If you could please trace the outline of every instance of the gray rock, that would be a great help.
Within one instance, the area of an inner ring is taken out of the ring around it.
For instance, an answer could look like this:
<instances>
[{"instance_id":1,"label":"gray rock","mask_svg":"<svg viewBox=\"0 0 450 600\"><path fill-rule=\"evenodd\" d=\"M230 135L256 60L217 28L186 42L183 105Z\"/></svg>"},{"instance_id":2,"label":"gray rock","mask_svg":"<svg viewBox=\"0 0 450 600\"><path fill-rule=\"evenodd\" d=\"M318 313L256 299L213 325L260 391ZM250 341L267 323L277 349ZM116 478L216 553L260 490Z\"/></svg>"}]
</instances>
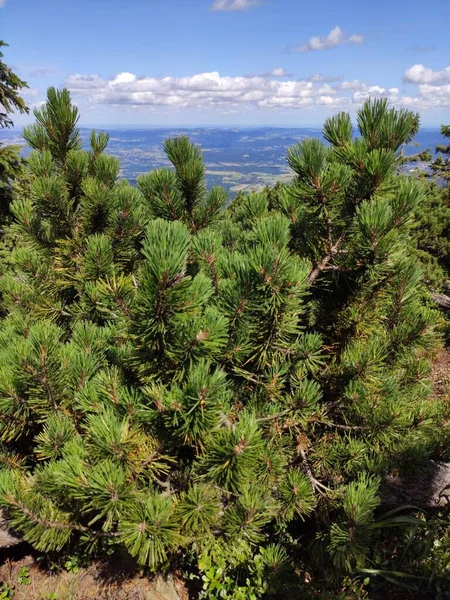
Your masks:
<instances>
[{"instance_id":1,"label":"gray rock","mask_svg":"<svg viewBox=\"0 0 450 600\"><path fill-rule=\"evenodd\" d=\"M146 600L182 600L178 592L177 588L173 579L170 575L166 578L164 578L159 574L152 583L152 587L151 591L147 593L147 597Z\"/></svg>"},{"instance_id":2,"label":"gray rock","mask_svg":"<svg viewBox=\"0 0 450 600\"><path fill-rule=\"evenodd\" d=\"M3 513L0 509L0 548L7 548L19 544L23 541L13 533L10 529L7 521L4 517Z\"/></svg>"},{"instance_id":3,"label":"gray rock","mask_svg":"<svg viewBox=\"0 0 450 600\"><path fill-rule=\"evenodd\" d=\"M450 463L439 463L430 460L423 472L419 473L407 474L404 473L398 476L387 476L382 487L382 505L391 508L405 504L411 504L426 509L436 509L448 505L450 500Z\"/></svg>"}]
</instances>

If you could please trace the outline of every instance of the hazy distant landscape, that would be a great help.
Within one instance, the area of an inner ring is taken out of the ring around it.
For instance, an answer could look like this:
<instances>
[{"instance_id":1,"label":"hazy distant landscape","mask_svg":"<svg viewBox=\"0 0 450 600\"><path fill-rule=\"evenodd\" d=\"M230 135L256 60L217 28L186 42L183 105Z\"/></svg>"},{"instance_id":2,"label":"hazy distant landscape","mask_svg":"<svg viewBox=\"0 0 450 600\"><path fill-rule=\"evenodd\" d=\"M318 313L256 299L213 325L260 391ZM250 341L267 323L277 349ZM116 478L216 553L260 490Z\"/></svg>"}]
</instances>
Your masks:
<instances>
[{"instance_id":1,"label":"hazy distant landscape","mask_svg":"<svg viewBox=\"0 0 450 600\"><path fill-rule=\"evenodd\" d=\"M276 182L290 180L291 174L286 159L287 148L307 137L321 138L321 129L273 127L263 128L128 128L118 127L103 129L111 135L107 151L121 160L121 175L129 180L132 185L136 183L138 175L169 164L163 150L164 139L181 135L186 135L203 149L206 167L206 177L208 186L221 185L232 193L242 190L251 191ZM441 136L438 128L421 130L413 142L404 150L408 154L414 154L429 148L433 152L436 145L441 143ZM20 128L1 133L9 143L24 144ZM91 128L81 128L82 139L87 142ZM424 167L416 163L404 169ZM24 155L29 151L24 147Z\"/></svg>"}]
</instances>

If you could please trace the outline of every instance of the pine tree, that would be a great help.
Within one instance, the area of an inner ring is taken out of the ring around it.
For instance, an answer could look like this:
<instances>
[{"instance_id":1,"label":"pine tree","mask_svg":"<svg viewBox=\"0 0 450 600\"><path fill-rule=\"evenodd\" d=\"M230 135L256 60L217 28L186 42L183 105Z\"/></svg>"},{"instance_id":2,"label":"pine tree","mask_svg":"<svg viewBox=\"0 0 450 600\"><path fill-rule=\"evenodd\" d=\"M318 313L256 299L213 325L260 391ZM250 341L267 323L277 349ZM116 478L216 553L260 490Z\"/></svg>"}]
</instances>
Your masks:
<instances>
[{"instance_id":1,"label":"pine tree","mask_svg":"<svg viewBox=\"0 0 450 600\"><path fill-rule=\"evenodd\" d=\"M0 40L0 105L1 109L0 116L0 129L12 127L13 123L9 115L15 110L21 113L28 113L28 109L25 102L20 95L21 90L28 87L27 83L19 78L8 65L1 60L4 56L1 49L8 46L3 40Z\"/></svg>"},{"instance_id":2,"label":"pine tree","mask_svg":"<svg viewBox=\"0 0 450 600\"><path fill-rule=\"evenodd\" d=\"M28 113L28 108L23 98L19 95L21 90L29 86L15 74L11 68L2 61L3 55L1 48L9 46L4 41L0 40L0 129L9 128L13 126L13 122L9 115L15 111L22 113ZM0 229L3 230L3 225L9 215L9 207L11 200L11 190L14 180L18 178L22 173L23 162L19 155L20 148L17 146L0 144ZM3 232L4 231L0 231L0 237Z\"/></svg>"},{"instance_id":3,"label":"pine tree","mask_svg":"<svg viewBox=\"0 0 450 600\"><path fill-rule=\"evenodd\" d=\"M448 293L449 285L450 261L450 233L449 229L450 215L450 187L447 183L450 173L449 168L450 162L446 157L450 152L450 145L438 145L435 152L441 154L430 164L431 172L420 174L426 182L426 194L421 204L418 208L416 217L417 221L414 233L414 237L428 286L434 291ZM449 126L441 125L441 132L444 137L450 137L450 130Z\"/></svg>"},{"instance_id":4,"label":"pine tree","mask_svg":"<svg viewBox=\"0 0 450 600\"><path fill-rule=\"evenodd\" d=\"M166 154L174 169L157 169L138 178L138 186L145 198L153 218L162 218L169 221L178 220L186 224L191 232L195 232L213 224L220 217L221 211L227 200L227 195L221 187L213 187L208 193L205 183L205 170L200 149L190 143L188 137L182 136L177 138L165 140L164 149Z\"/></svg>"},{"instance_id":5,"label":"pine tree","mask_svg":"<svg viewBox=\"0 0 450 600\"><path fill-rule=\"evenodd\" d=\"M441 155L433 162L431 166L434 172L438 174L438 176L447 180L450 178L450 160L447 158L450 153L450 145L446 144L437 145L435 151ZM441 135L446 138L450 138L450 125L441 125Z\"/></svg>"},{"instance_id":6,"label":"pine tree","mask_svg":"<svg viewBox=\"0 0 450 600\"><path fill-rule=\"evenodd\" d=\"M341 114L325 122L324 134L330 145L307 139L290 150L288 160L296 178L274 194L252 193L225 209L226 195L221 189L206 190L201 152L185 138L166 141L165 150L173 167L141 176L137 190L118 178L119 163L105 152L108 135L92 132L89 149L83 151L77 127L78 114L67 91L49 90L46 105L35 113L37 122L23 134L33 149L30 156L31 192L13 202L13 231L19 241L12 254L10 272L0 282L7 314L0 327L0 502L14 527L40 551L58 551L79 544L90 552L125 551L153 570L179 565L204 574L204 597L248 598L283 593L302 582L296 573L303 560L320 580L323 570L336 580L370 564L379 526L380 481L386 473L417 468L431 456L438 457L448 440L448 408L430 397L429 358L440 345L438 312L429 307L418 264L411 254L415 210L424 198L420 184L396 177L402 146L418 130L417 114L389 109L385 101L367 102L358 115L360 138L354 139L349 115Z\"/></svg>"}]
</instances>

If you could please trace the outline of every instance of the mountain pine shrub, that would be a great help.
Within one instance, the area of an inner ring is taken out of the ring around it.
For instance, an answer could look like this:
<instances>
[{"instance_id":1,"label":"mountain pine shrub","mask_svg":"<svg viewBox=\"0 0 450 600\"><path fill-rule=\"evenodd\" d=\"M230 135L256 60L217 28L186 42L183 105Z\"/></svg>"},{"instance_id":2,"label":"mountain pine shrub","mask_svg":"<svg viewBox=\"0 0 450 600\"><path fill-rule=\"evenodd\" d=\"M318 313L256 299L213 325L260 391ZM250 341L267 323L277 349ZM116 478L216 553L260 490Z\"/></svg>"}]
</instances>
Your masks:
<instances>
[{"instance_id":1,"label":"mountain pine shrub","mask_svg":"<svg viewBox=\"0 0 450 600\"><path fill-rule=\"evenodd\" d=\"M424 202L417 214L417 222L414 237L416 241L428 285L435 291L443 291L448 295L450 283L449 277L450 271L450 231L449 227L450 219L450 161L447 157L450 153L450 145L443 144L436 147L436 153L440 154L430 165L431 171L420 175L428 179L427 192ZM441 125L441 134L446 138L450 138L450 126Z\"/></svg>"},{"instance_id":2,"label":"mountain pine shrub","mask_svg":"<svg viewBox=\"0 0 450 600\"><path fill-rule=\"evenodd\" d=\"M36 122L23 133L33 150L29 158L30 192L12 202L14 244L9 270L0 283L5 315L0 330L0 503L13 525L39 552L61 551L77 545L89 553L126 552L152 571L180 566L194 577L201 573L204 597L253 598L284 593L310 580L337 582L375 564L374 548L381 528L402 522L379 519L380 485L384 474L419 469L429 457L446 456L449 433L449 412L446 404L430 397L430 358L440 345L440 316L429 303L411 247L411 233L424 192L418 183L396 177L401 147L417 130L417 115L388 108L384 101L368 101L357 115L360 137L355 140L349 116L343 113L326 121L323 132L330 145L307 139L288 151L294 180L275 194L253 193L226 207L226 193L218 188L206 190L201 152L184 137L167 141L164 148L173 167L141 176L135 189L119 178L119 161L105 153L108 135L92 132L86 151L77 128L78 113L66 90L49 89L46 106L35 111Z\"/></svg>"}]
</instances>

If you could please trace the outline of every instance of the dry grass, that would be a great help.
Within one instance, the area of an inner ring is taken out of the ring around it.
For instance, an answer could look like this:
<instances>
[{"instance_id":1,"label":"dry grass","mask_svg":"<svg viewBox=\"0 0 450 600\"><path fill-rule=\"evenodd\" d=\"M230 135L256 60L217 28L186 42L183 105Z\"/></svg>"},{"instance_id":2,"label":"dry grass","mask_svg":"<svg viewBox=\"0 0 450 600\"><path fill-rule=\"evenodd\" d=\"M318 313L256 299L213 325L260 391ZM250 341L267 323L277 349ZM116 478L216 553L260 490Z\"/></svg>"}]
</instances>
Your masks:
<instances>
[{"instance_id":1,"label":"dry grass","mask_svg":"<svg viewBox=\"0 0 450 600\"><path fill-rule=\"evenodd\" d=\"M15 600L154 600L188 600L189 596L181 582L170 576L166 582L160 577L150 580L137 574L120 574L112 580L105 571L104 566L100 563L93 564L88 568L82 568L76 573L63 571L56 573L40 568L31 555L19 560L7 560L0 568L0 582L5 582L14 590L11 597ZM30 585L19 583L19 572L24 565L29 570Z\"/></svg>"},{"instance_id":2,"label":"dry grass","mask_svg":"<svg viewBox=\"0 0 450 600\"><path fill-rule=\"evenodd\" d=\"M450 395L450 347L445 347L439 354L433 362L432 376L434 387L433 396L448 399Z\"/></svg>"}]
</instances>

